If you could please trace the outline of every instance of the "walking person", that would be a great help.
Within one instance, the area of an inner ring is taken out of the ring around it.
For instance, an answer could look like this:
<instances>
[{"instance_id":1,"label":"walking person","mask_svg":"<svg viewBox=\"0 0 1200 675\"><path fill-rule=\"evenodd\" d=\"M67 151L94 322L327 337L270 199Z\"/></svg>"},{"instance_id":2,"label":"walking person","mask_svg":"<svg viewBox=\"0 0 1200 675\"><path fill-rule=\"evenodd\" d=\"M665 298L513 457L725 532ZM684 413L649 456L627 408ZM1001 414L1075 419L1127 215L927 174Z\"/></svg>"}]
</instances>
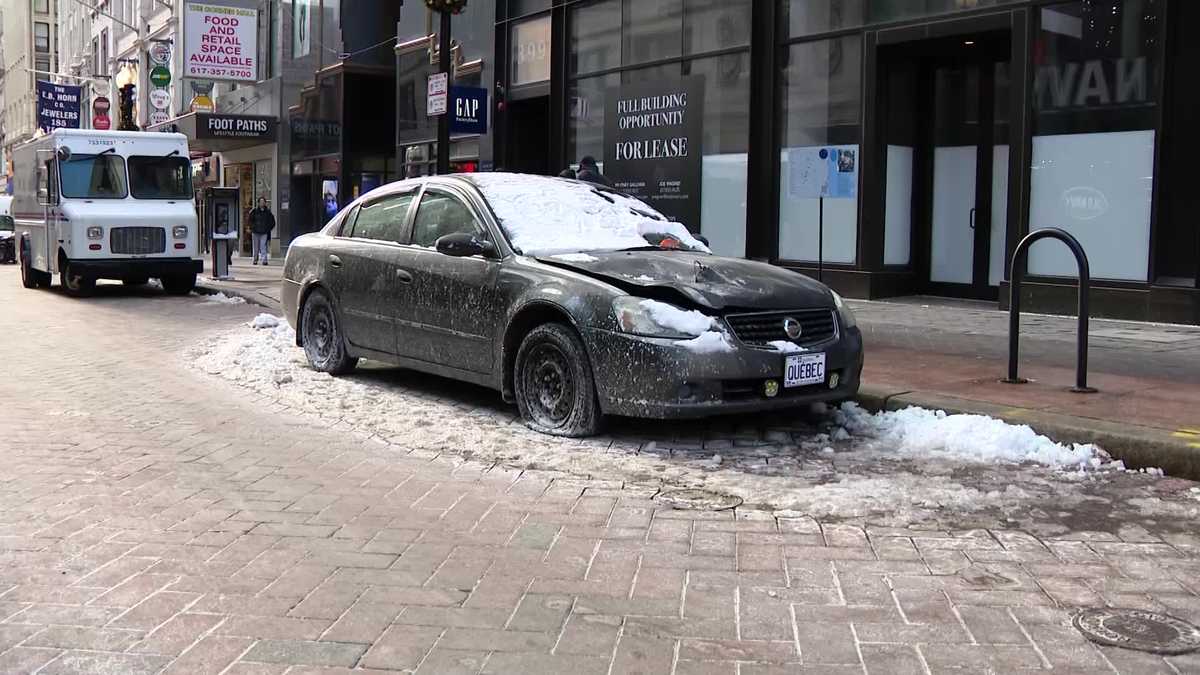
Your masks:
<instances>
[{"instance_id":1,"label":"walking person","mask_svg":"<svg viewBox=\"0 0 1200 675\"><path fill-rule=\"evenodd\" d=\"M580 167L577 173L577 179L583 181L591 182L609 187L613 187L612 182L606 177L601 172L594 157L587 155L580 160Z\"/></svg>"},{"instance_id":2,"label":"walking person","mask_svg":"<svg viewBox=\"0 0 1200 675\"><path fill-rule=\"evenodd\" d=\"M257 208L253 209L250 214L250 227L253 239L252 253L254 257L252 264L259 264L260 258L262 266L268 265L270 235L275 226L275 219L269 208L265 197L260 197Z\"/></svg>"}]
</instances>

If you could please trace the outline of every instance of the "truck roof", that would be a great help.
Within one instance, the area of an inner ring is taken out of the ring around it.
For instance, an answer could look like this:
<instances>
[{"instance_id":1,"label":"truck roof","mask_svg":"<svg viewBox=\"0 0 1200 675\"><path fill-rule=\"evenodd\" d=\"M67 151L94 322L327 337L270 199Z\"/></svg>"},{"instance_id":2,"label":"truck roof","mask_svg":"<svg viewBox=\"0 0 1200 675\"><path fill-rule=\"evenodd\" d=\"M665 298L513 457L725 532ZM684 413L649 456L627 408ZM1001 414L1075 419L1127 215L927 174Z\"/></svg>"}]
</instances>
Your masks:
<instances>
[{"instance_id":1,"label":"truck roof","mask_svg":"<svg viewBox=\"0 0 1200 675\"><path fill-rule=\"evenodd\" d=\"M56 128L48 136L63 138L106 137L110 138L136 140L145 140L168 139L186 142L187 136L180 133L103 130Z\"/></svg>"}]
</instances>

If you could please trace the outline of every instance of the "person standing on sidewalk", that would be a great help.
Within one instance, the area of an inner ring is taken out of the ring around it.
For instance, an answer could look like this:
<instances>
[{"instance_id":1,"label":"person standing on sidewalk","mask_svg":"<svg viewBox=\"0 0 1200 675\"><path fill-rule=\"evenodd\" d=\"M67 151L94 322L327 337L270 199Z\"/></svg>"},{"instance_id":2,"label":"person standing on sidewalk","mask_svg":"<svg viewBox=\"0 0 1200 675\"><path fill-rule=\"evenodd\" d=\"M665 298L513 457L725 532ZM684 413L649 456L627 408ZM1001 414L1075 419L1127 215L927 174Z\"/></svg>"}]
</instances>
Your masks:
<instances>
[{"instance_id":1,"label":"person standing on sidewalk","mask_svg":"<svg viewBox=\"0 0 1200 675\"><path fill-rule=\"evenodd\" d=\"M589 155L583 157L580 161L580 167L576 176L578 180L595 183L609 187L613 187L612 182L602 174L594 157Z\"/></svg>"},{"instance_id":2,"label":"person standing on sidewalk","mask_svg":"<svg viewBox=\"0 0 1200 675\"><path fill-rule=\"evenodd\" d=\"M265 197L260 197L257 208L253 209L250 214L250 226L253 238L252 252L254 257L253 264L259 264L259 259L264 266L268 264L269 246L270 236L275 226L275 219L268 206Z\"/></svg>"}]
</instances>

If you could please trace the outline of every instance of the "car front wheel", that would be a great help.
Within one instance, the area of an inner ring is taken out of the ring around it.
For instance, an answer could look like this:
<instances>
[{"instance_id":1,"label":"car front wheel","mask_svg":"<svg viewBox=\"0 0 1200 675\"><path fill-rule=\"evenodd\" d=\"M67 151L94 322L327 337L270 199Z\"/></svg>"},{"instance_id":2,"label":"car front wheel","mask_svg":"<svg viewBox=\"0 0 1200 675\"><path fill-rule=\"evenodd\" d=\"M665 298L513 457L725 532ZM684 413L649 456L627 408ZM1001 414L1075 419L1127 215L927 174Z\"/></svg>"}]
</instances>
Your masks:
<instances>
[{"instance_id":1,"label":"car front wheel","mask_svg":"<svg viewBox=\"0 0 1200 675\"><path fill-rule=\"evenodd\" d=\"M316 370L336 375L344 374L354 369L358 359L347 354L344 342L332 303L325 292L319 289L313 291L306 300L302 308L300 326L304 352L311 366Z\"/></svg>"},{"instance_id":2,"label":"car front wheel","mask_svg":"<svg viewBox=\"0 0 1200 675\"><path fill-rule=\"evenodd\" d=\"M514 372L514 390L519 409L527 425L537 431L558 436L579 437L593 435L599 428L601 416L595 390L593 375L584 345L572 329L562 324L548 323L533 329L522 341L516 357Z\"/></svg>"}]
</instances>

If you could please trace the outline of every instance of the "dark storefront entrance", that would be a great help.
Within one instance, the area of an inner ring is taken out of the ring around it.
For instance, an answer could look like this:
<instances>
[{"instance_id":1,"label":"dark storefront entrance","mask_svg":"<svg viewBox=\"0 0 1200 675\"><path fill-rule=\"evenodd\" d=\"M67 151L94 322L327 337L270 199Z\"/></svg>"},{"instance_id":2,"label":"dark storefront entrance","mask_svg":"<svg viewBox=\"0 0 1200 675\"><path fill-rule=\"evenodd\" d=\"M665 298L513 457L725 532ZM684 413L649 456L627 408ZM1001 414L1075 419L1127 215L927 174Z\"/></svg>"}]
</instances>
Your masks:
<instances>
[{"instance_id":1,"label":"dark storefront entrance","mask_svg":"<svg viewBox=\"0 0 1200 675\"><path fill-rule=\"evenodd\" d=\"M1008 123L1010 55L1011 43L1007 32L996 31L900 43L880 47L880 86L888 112L882 132L882 162L885 166L885 228L910 230L912 259L918 290L925 293L996 300L1003 273L1007 213L1010 132Z\"/></svg>"}]
</instances>

